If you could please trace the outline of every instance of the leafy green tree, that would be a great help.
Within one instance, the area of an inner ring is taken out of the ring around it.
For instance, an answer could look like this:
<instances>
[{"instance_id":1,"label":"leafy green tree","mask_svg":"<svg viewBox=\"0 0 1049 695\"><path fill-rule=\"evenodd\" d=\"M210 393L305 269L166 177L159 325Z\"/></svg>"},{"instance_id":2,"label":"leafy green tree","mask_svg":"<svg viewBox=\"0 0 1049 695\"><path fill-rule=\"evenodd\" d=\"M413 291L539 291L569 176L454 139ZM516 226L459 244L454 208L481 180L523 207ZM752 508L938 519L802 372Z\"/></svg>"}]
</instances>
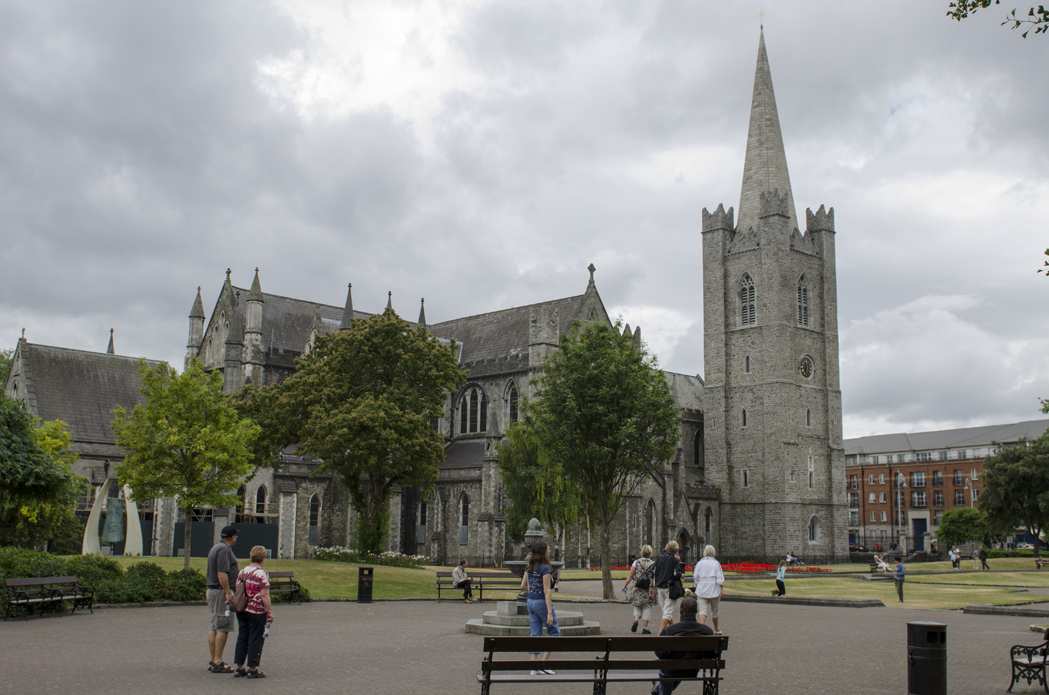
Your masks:
<instances>
[{"instance_id":1,"label":"leafy green tree","mask_svg":"<svg viewBox=\"0 0 1049 695\"><path fill-rule=\"evenodd\" d=\"M657 474L674 453L679 434L679 415L666 378L658 369L655 358L622 334L619 321L613 327L603 322L576 323L561 339L559 347L544 360L541 373L534 381L539 391L529 405L543 461L581 491L587 514L598 526L604 598L612 598L610 525L625 500L647 476Z\"/></svg>"},{"instance_id":2,"label":"leafy green tree","mask_svg":"<svg viewBox=\"0 0 1049 695\"><path fill-rule=\"evenodd\" d=\"M241 502L235 492L240 484L253 470L252 446L259 433L259 426L239 415L222 391L222 374L217 371L205 373L200 363L194 359L184 373L178 374L164 362L150 368L143 360L139 366L145 403L137 405L129 415L122 406L116 409L112 427L117 436L117 444L129 453L118 469L118 484L130 487L134 501L176 496L185 513L185 570L189 571L193 508L207 506L233 506Z\"/></svg>"},{"instance_id":3,"label":"leafy green tree","mask_svg":"<svg viewBox=\"0 0 1049 695\"><path fill-rule=\"evenodd\" d=\"M0 544L34 549L47 543L53 552L68 550L72 542L79 548L78 536L82 536L82 528L71 510L77 496L87 487L86 479L71 472L77 456L68 449L71 442L65 422L57 421L43 423L25 410L21 404L0 394L0 418L4 423L0 428L0 450L7 452L20 451L9 458L4 454L0 477Z\"/></svg>"},{"instance_id":4,"label":"leafy green tree","mask_svg":"<svg viewBox=\"0 0 1049 695\"><path fill-rule=\"evenodd\" d=\"M279 468L281 451L296 441L287 422L281 415L278 404L281 393L281 386L257 387L250 384L229 397L231 404L240 415L247 418L260 427L260 433L251 446L252 463L256 469L270 468L275 470Z\"/></svg>"},{"instance_id":5,"label":"leafy green tree","mask_svg":"<svg viewBox=\"0 0 1049 695\"><path fill-rule=\"evenodd\" d=\"M14 351L13 349L0 349L0 391L4 388L11 369Z\"/></svg>"},{"instance_id":6,"label":"leafy green tree","mask_svg":"<svg viewBox=\"0 0 1049 695\"><path fill-rule=\"evenodd\" d=\"M1032 27L1036 34L1043 33L1049 30L1049 13L1043 4L1036 7L1031 7L1026 15L1017 15L1017 10L1013 9L1001 24L1003 26L1011 24L1014 30L1024 25L1030 25L1022 34L1022 38L1026 38ZM950 3L947 16L959 21L975 13L982 8L988 8L991 4L1000 5L1000 0L957 0Z\"/></svg>"},{"instance_id":7,"label":"leafy green tree","mask_svg":"<svg viewBox=\"0 0 1049 695\"><path fill-rule=\"evenodd\" d=\"M937 539L949 546L958 545L973 541L988 541L991 535L987 517L984 511L968 507L959 507L946 511L943 515L936 533Z\"/></svg>"},{"instance_id":8,"label":"leafy green tree","mask_svg":"<svg viewBox=\"0 0 1049 695\"><path fill-rule=\"evenodd\" d=\"M984 491L980 498L980 508L986 512L989 523L994 529L1024 527L1037 540L1049 521L1049 432L1033 442L1022 440L1015 446L1000 447L997 453L984 459ZM1035 554L1040 553L1036 542Z\"/></svg>"},{"instance_id":9,"label":"leafy green tree","mask_svg":"<svg viewBox=\"0 0 1049 695\"><path fill-rule=\"evenodd\" d=\"M511 537L521 539L531 518L538 518L547 529L554 530L554 548L564 549L567 540L568 530L578 521L583 508L583 495L578 485L566 478L562 467L559 463L547 461L532 417L529 399L522 398L520 403L521 421L507 428L505 441L497 445L498 462L505 491L512 504L506 509L507 532Z\"/></svg>"},{"instance_id":10,"label":"leafy green tree","mask_svg":"<svg viewBox=\"0 0 1049 695\"><path fill-rule=\"evenodd\" d=\"M430 422L441 416L444 400L467 376L457 363L453 345L443 344L423 329L415 330L389 308L383 314L352 321L350 328L320 337L309 354L296 360L296 373L284 382L278 404L280 416L304 452L323 461L319 469L333 471L348 491L357 515L357 551L379 552L386 541L389 519L389 501L396 488L420 485L431 489L437 478L439 464L444 458L444 440Z\"/></svg>"}]
</instances>

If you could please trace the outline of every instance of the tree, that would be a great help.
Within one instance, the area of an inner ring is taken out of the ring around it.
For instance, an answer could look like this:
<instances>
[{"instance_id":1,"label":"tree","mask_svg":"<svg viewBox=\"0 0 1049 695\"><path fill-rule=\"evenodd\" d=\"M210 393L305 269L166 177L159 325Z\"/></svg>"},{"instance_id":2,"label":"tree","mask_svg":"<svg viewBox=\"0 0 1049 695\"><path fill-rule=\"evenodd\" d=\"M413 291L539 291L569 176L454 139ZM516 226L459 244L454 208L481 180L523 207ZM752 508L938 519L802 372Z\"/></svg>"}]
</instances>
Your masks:
<instances>
[{"instance_id":1,"label":"tree","mask_svg":"<svg viewBox=\"0 0 1049 695\"><path fill-rule=\"evenodd\" d=\"M949 546L958 545L973 541L987 541L991 535L986 514L984 511L968 507L959 507L946 511L942 517L936 533L937 539Z\"/></svg>"},{"instance_id":2,"label":"tree","mask_svg":"<svg viewBox=\"0 0 1049 695\"><path fill-rule=\"evenodd\" d=\"M1039 539L1049 520L1049 432L1034 441L1021 440L1017 445L1007 447L999 446L998 452L984 460L984 491L980 499L981 509L985 511L992 527L1013 529L1023 526L1035 539ZM1039 543L1035 541L1035 555L1039 553Z\"/></svg>"},{"instance_id":3,"label":"tree","mask_svg":"<svg viewBox=\"0 0 1049 695\"><path fill-rule=\"evenodd\" d=\"M26 411L22 405L0 393L0 513L0 544L31 548L39 547L46 543L53 552L69 550L70 537L82 536L82 527L75 518L72 508L76 498L87 487L86 479L71 472L77 456L68 449L71 442L65 422L57 421L43 423Z\"/></svg>"},{"instance_id":4,"label":"tree","mask_svg":"<svg viewBox=\"0 0 1049 695\"><path fill-rule=\"evenodd\" d=\"M321 336L309 354L296 360L296 373L284 382L278 404L279 414L304 452L323 461L319 469L333 471L347 490L357 514L357 551L380 552L385 542L389 519L389 502L396 488L423 485L431 488L436 481L440 462L444 459L444 439L430 421L443 415L442 406L449 393L465 380L466 373L458 367L453 344L445 344L422 328L415 330L389 308L383 314L352 321L349 329Z\"/></svg>"},{"instance_id":5,"label":"tree","mask_svg":"<svg viewBox=\"0 0 1049 695\"><path fill-rule=\"evenodd\" d=\"M5 386L12 366L14 350L12 349L0 349L0 392Z\"/></svg>"},{"instance_id":6,"label":"tree","mask_svg":"<svg viewBox=\"0 0 1049 695\"><path fill-rule=\"evenodd\" d=\"M559 348L542 362L542 371L534 381L539 390L529 409L534 421L542 459L582 492L587 515L598 525L604 598L612 598L610 525L625 500L647 476L659 474L663 464L673 456L679 432L679 417L669 385L652 356L621 333L619 321L613 327L603 322L576 323L560 340Z\"/></svg>"},{"instance_id":7,"label":"tree","mask_svg":"<svg viewBox=\"0 0 1049 695\"><path fill-rule=\"evenodd\" d=\"M578 521L583 507L583 496L579 486L566 478L561 465L547 461L531 412L528 399L521 398L521 422L510 425L506 432L506 440L497 445L498 461L505 492L511 503L506 510L507 531L512 538L522 538L531 518L536 518L553 531L555 548L564 548L567 540L568 529Z\"/></svg>"},{"instance_id":8,"label":"tree","mask_svg":"<svg viewBox=\"0 0 1049 695\"><path fill-rule=\"evenodd\" d=\"M1032 27L1036 34L1045 33L1049 28L1049 12L1043 4L1036 7L1031 7L1026 15L1017 16L1017 10L1013 9L1000 25L1004 26L1011 23L1014 30L1026 24L1032 25L1022 33L1022 38L1026 38ZM992 2L996 5L1000 5L1000 0L958 0L950 3L947 16L960 21L975 13L982 8L988 8Z\"/></svg>"},{"instance_id":9,"label":"tree","mask_svg":"<svg viewBox=\"0 0 1049 695\"><path fill-rule=\"evenodd\" d=\"M278 404L281 393L281 386L258 387L249 385L229 397L231 404L240 415L247 418L260 427L260 433L251 446L251 459L255 470L266 468L278 469L280 465L280 455L283 449L296 442L288 423L281 415Z\"/></svg>"},{"instance_id":10,"label":"tree","mask_svg":"<svg viewBox=\"0 0 1049 695\"><path fill-rule=\"evenodd\" d=\"M112 427L117 436L117 444L129 453L118 468L118 483L129 487L135 501L161 497L176 497L185 514L184 569L189 571L193 509L206 506L232 506L241 503L235 491L253 468L251 447L261 428L238 414L222 391L222 374L217 371L205 373L200 363L194 359L184 373L178 374L164 362L150 368L143 360L139 366L145 403L137 405L129 415L122 406L116 409Z\"/></svg>"}]
</instances>

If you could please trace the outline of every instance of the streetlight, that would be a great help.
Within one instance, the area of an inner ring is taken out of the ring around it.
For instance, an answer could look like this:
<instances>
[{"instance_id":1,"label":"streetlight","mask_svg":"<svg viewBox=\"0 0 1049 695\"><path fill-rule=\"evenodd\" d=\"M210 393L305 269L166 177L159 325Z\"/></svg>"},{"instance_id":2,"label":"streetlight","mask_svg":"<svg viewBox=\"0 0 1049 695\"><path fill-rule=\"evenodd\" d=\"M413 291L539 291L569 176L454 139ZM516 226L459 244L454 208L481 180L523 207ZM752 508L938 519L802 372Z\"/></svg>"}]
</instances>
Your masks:
<instances>
[{"instance_id":1,"label":"streetlight","mask_svg":"<svg viewBox=\"0 0 1049 695\"><path fill-rule=\"evenodd\" d=\"M964 487L969 490L970 494L970 507L973 508L974 506L974 498L971 477L965 477Z\"/></svg>"},{"instance_id":2,"label":"streetlight","mask_svg":"<svg viewBox=\"0 0 1049 695\"><path fill-rule=\"evenodd\" d=\"M905 530L904 517L903 511L905 507L905 494L903 490L906 488L905 478L902 472L898 468L896 478L897 488L896 493L898 502L896 513L899 518L897 519L900 529L897 537L899 543L902 547L902 552L905 556L907 551L904 534Z\"/></svg>"}]
</instances>

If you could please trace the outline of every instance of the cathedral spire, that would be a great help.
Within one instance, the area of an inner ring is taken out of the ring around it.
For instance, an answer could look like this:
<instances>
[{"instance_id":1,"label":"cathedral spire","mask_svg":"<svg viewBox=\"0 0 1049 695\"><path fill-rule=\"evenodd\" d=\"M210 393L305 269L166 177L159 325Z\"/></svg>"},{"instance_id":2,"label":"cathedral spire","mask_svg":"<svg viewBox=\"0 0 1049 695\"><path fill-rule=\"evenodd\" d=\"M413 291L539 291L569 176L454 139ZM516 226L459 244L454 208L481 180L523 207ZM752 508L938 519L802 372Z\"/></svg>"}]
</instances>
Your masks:
<instances>
[{"instance_id":1,"label":"cathedral spire","mask_svg":"<svg viewBox=\"0 0 1049 695\"><path fill-rule=\"evenodd\" d=\"M352 283L349 282L342 320L340 327L341 330L348 330L354 317L354 312L352 300Z\"/></svg>"},{"instance_id":2,"label":"cathedral spire","mask_svg":"<svg viewBox=\"0 0 1049 695\"><path fill-rule=\"evenodd\" d=\"M107 354L111 354L111 355L115 354L114 343L114 329L111 328L109 342L107 350Z\"/></svg>"},{"instance_id":3,"label":"cathedral spire","mask_svg":"<svg viewBox=\"0 0 1049 695\"><path fill-rule=\"evenodd\" d=\"M738 228L742 231L758 226L762 194L769 194L775 190L786 197L790 220L788 230L798 226L769 65L762 29L760 36L748 137L738 217Z\"/></svg>"},{"instance_id":4,"label":"cathedral spire","mask_svg":"<svg viewBox=\"0 0 1049 695\"><path fill-rule=\"evenodd\" d=\"M259 279L259 269L256 267L253 281L249 293L247 301L251 302L254 301L263 302L263 296L261 291L261 287Z\"/></svg>"},{"instance_id":5,"label":"cathedral spire","mask_svg":"<svg viewBox=\"0 0 1049 695\"><path fill-rule=\"evenodd\" d=\"M388 303L386 309L391 311L393 310L392 303L392 291L388 291Z\"/></svg>"},{"instance_id":6,"label":"cathedral spire","mask_svg":"<svg viewBox=\"0 0 1049 695\"><path fill-rule=\"evenodd\" d=\"M193 304L189 318L193 319L198 318L203 320L205 317L201 295L201 288L198 286L196 297Z\"/></svg>"},{"instance_id":7,"label":"cathedral spire","mask_svg":"<svg viewBox=\"0 0 1049 695\"><path fill-rule=\"evenodd\" d=\"M421 299L420 312L418 322L418 326L422 327L426 327L425 306L425 299L423 298Z\"/></svg>"}]
</instances>

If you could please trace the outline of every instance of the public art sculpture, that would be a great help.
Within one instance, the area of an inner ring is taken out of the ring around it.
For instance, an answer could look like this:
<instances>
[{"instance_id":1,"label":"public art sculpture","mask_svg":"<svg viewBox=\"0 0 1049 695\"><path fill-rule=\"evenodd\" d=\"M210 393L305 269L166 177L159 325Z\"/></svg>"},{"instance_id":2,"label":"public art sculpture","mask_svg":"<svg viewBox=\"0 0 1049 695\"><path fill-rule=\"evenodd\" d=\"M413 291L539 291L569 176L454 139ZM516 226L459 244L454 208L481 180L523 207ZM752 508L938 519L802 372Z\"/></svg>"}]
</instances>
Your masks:
<instances>
[{"instance_id":1,"label":"public art sculpture","mask_svg":"<svg viewBox=\"0 0 1049 695\"><path fill-rule=\"evenodd\" d=\"M102 543L110 545L125 541L123 556L141 556L143 548L141 526L138 522L139 516L136 503L131 499L131 490L124 485L124 501L118 497L112 498L108 496L110 489L116 482L112 477L107 479L96 495L86 526L82 547L82 554L101 554ZM106 513L106 521L101 538L98 532L98 526L104 506ZM126 501L127 518L131 523L125 523L124 505Z\"/></svg>"}]
</instances>

